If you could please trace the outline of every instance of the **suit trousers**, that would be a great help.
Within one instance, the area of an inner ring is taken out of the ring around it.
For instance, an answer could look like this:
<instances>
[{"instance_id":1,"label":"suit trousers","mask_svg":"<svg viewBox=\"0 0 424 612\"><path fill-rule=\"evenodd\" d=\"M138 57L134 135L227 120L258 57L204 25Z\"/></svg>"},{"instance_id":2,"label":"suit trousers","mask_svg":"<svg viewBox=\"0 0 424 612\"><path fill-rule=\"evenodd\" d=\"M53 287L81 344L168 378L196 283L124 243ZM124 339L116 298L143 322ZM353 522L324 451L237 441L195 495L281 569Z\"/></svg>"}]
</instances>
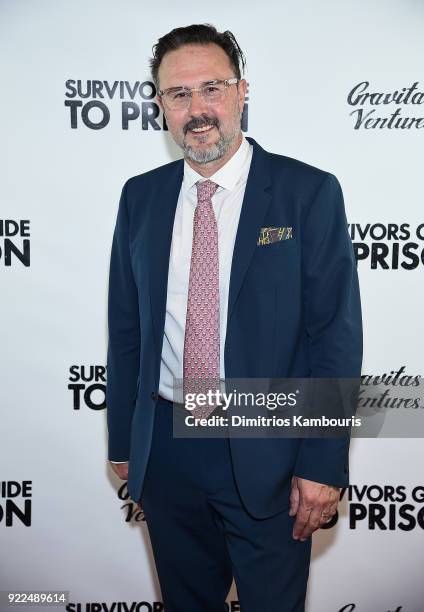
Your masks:
<instances>
[{"instance_id":1,"label":"suit trousers","mask_svg":"<svg viewBox=\"0 0 424 612\"><path fill-rule=\"evenodd\" d=\"M191 438L177 438L173 436L173 403L159 396L156 406L152 444L141 499L163 598L165 612L225 612L227 608L225 602L234 577L242 612L304 612L311 551L311 537L303 542L292 538L294 519L286 510L265 519L256 519L247 512L239 495L233 472L229 442L228 438L201 437Z\"/></svg>"}]
</instances>

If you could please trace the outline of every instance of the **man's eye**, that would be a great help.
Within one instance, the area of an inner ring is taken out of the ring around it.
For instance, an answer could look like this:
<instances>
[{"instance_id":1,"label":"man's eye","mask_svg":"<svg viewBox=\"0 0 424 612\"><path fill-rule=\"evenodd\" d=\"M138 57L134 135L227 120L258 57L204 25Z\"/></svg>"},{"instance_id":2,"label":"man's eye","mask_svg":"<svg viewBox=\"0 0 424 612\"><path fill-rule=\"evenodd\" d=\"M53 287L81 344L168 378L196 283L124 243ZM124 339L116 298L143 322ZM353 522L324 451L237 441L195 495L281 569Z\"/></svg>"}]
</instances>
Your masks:
<instances>
[{"instance_id":1,"label":"man's eye","mask_svg":"<svg viewBox=\"0 0 424 612\"><path fill-rule=\"evenodd\" d=\"M214 93L220 90L219 89L219 88L215 86L207 86L205 89L206 93Z\"/></svg>"},{"instance_id":2,"label":"man's eye","mask_svg":"<svg viewBox=\"0 0 424 612\"><path fill-rule=\"evenodd\" d=\"M175 99L185 99L183 98L187 97L187 92L181 91L179 92L175 92L172 94L172 98Z\"/></svg>"}]
</instances>

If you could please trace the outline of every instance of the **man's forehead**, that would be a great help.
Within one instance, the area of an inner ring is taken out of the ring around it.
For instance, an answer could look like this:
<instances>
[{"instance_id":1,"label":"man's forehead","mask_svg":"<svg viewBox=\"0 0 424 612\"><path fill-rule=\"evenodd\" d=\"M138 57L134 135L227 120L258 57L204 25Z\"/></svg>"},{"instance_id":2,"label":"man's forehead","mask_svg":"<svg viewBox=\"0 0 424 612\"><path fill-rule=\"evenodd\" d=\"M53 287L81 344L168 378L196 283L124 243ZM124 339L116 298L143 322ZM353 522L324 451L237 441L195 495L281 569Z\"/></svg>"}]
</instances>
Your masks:
<instances>
[{"instance_id":1,"label":"man's forehead","mask_svg":"<svg viewBox=\"0 0 424 612\"><path fill-rule=\"evenodd\" d=\"M209 44L207 45L185 45L179 49L171 51L165 54L159 68L159 76L161 88L166 88L184 85L195 87L212 80L230 78L233 74L230 60L225 51L215 44Z\"/></svg>"}]
</instances>

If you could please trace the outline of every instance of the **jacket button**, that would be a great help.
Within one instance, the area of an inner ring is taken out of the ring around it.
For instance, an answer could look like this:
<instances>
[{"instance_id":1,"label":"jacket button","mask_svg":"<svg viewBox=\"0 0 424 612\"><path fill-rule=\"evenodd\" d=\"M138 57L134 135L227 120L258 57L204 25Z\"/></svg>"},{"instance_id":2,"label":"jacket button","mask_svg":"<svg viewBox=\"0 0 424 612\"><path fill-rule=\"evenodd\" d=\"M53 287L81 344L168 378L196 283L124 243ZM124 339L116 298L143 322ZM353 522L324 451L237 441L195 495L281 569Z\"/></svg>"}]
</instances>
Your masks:
<instances>
[{"instance_id":1,"label":"jacket button","mask_svg":"<svg viewBox=\"0 0 424 612\"><path fill-rule=\"evenodd\" d=\"M157 398L157 394L153 391L152 390L151 395L152 400L156 401Z\"/></svg>"}]
</instances>

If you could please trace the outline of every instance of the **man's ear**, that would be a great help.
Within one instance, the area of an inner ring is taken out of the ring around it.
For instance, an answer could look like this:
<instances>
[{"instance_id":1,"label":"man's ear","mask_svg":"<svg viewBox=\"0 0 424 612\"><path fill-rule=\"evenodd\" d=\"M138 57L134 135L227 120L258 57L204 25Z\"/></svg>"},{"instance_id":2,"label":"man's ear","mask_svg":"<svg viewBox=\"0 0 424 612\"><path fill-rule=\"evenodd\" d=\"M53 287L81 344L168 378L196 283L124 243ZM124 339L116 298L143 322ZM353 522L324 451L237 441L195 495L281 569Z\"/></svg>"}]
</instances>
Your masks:
<instances>
[{"instance_id":1,"label":"man's ear","mask_svg":"<svg viewBox=\"0 0 424 612\"><path fill-rule=\"evenodd\" d=\"M239 81L238 86L239 103L241 108L241 112L243 111L245 99L247 88L247 82L244 78Z\"/></svg>"},{"instance_id":2,"label":"man's ear","mask_svg":"<svg viewBox=\"0 0 424 612\"><path fill-rule=\"evenodd\" d=\"M163 113L164 113L164 108L162 100L160 96L158 95L156 95L156 99L159 106Z\"/></svg>"}]
</instances>

